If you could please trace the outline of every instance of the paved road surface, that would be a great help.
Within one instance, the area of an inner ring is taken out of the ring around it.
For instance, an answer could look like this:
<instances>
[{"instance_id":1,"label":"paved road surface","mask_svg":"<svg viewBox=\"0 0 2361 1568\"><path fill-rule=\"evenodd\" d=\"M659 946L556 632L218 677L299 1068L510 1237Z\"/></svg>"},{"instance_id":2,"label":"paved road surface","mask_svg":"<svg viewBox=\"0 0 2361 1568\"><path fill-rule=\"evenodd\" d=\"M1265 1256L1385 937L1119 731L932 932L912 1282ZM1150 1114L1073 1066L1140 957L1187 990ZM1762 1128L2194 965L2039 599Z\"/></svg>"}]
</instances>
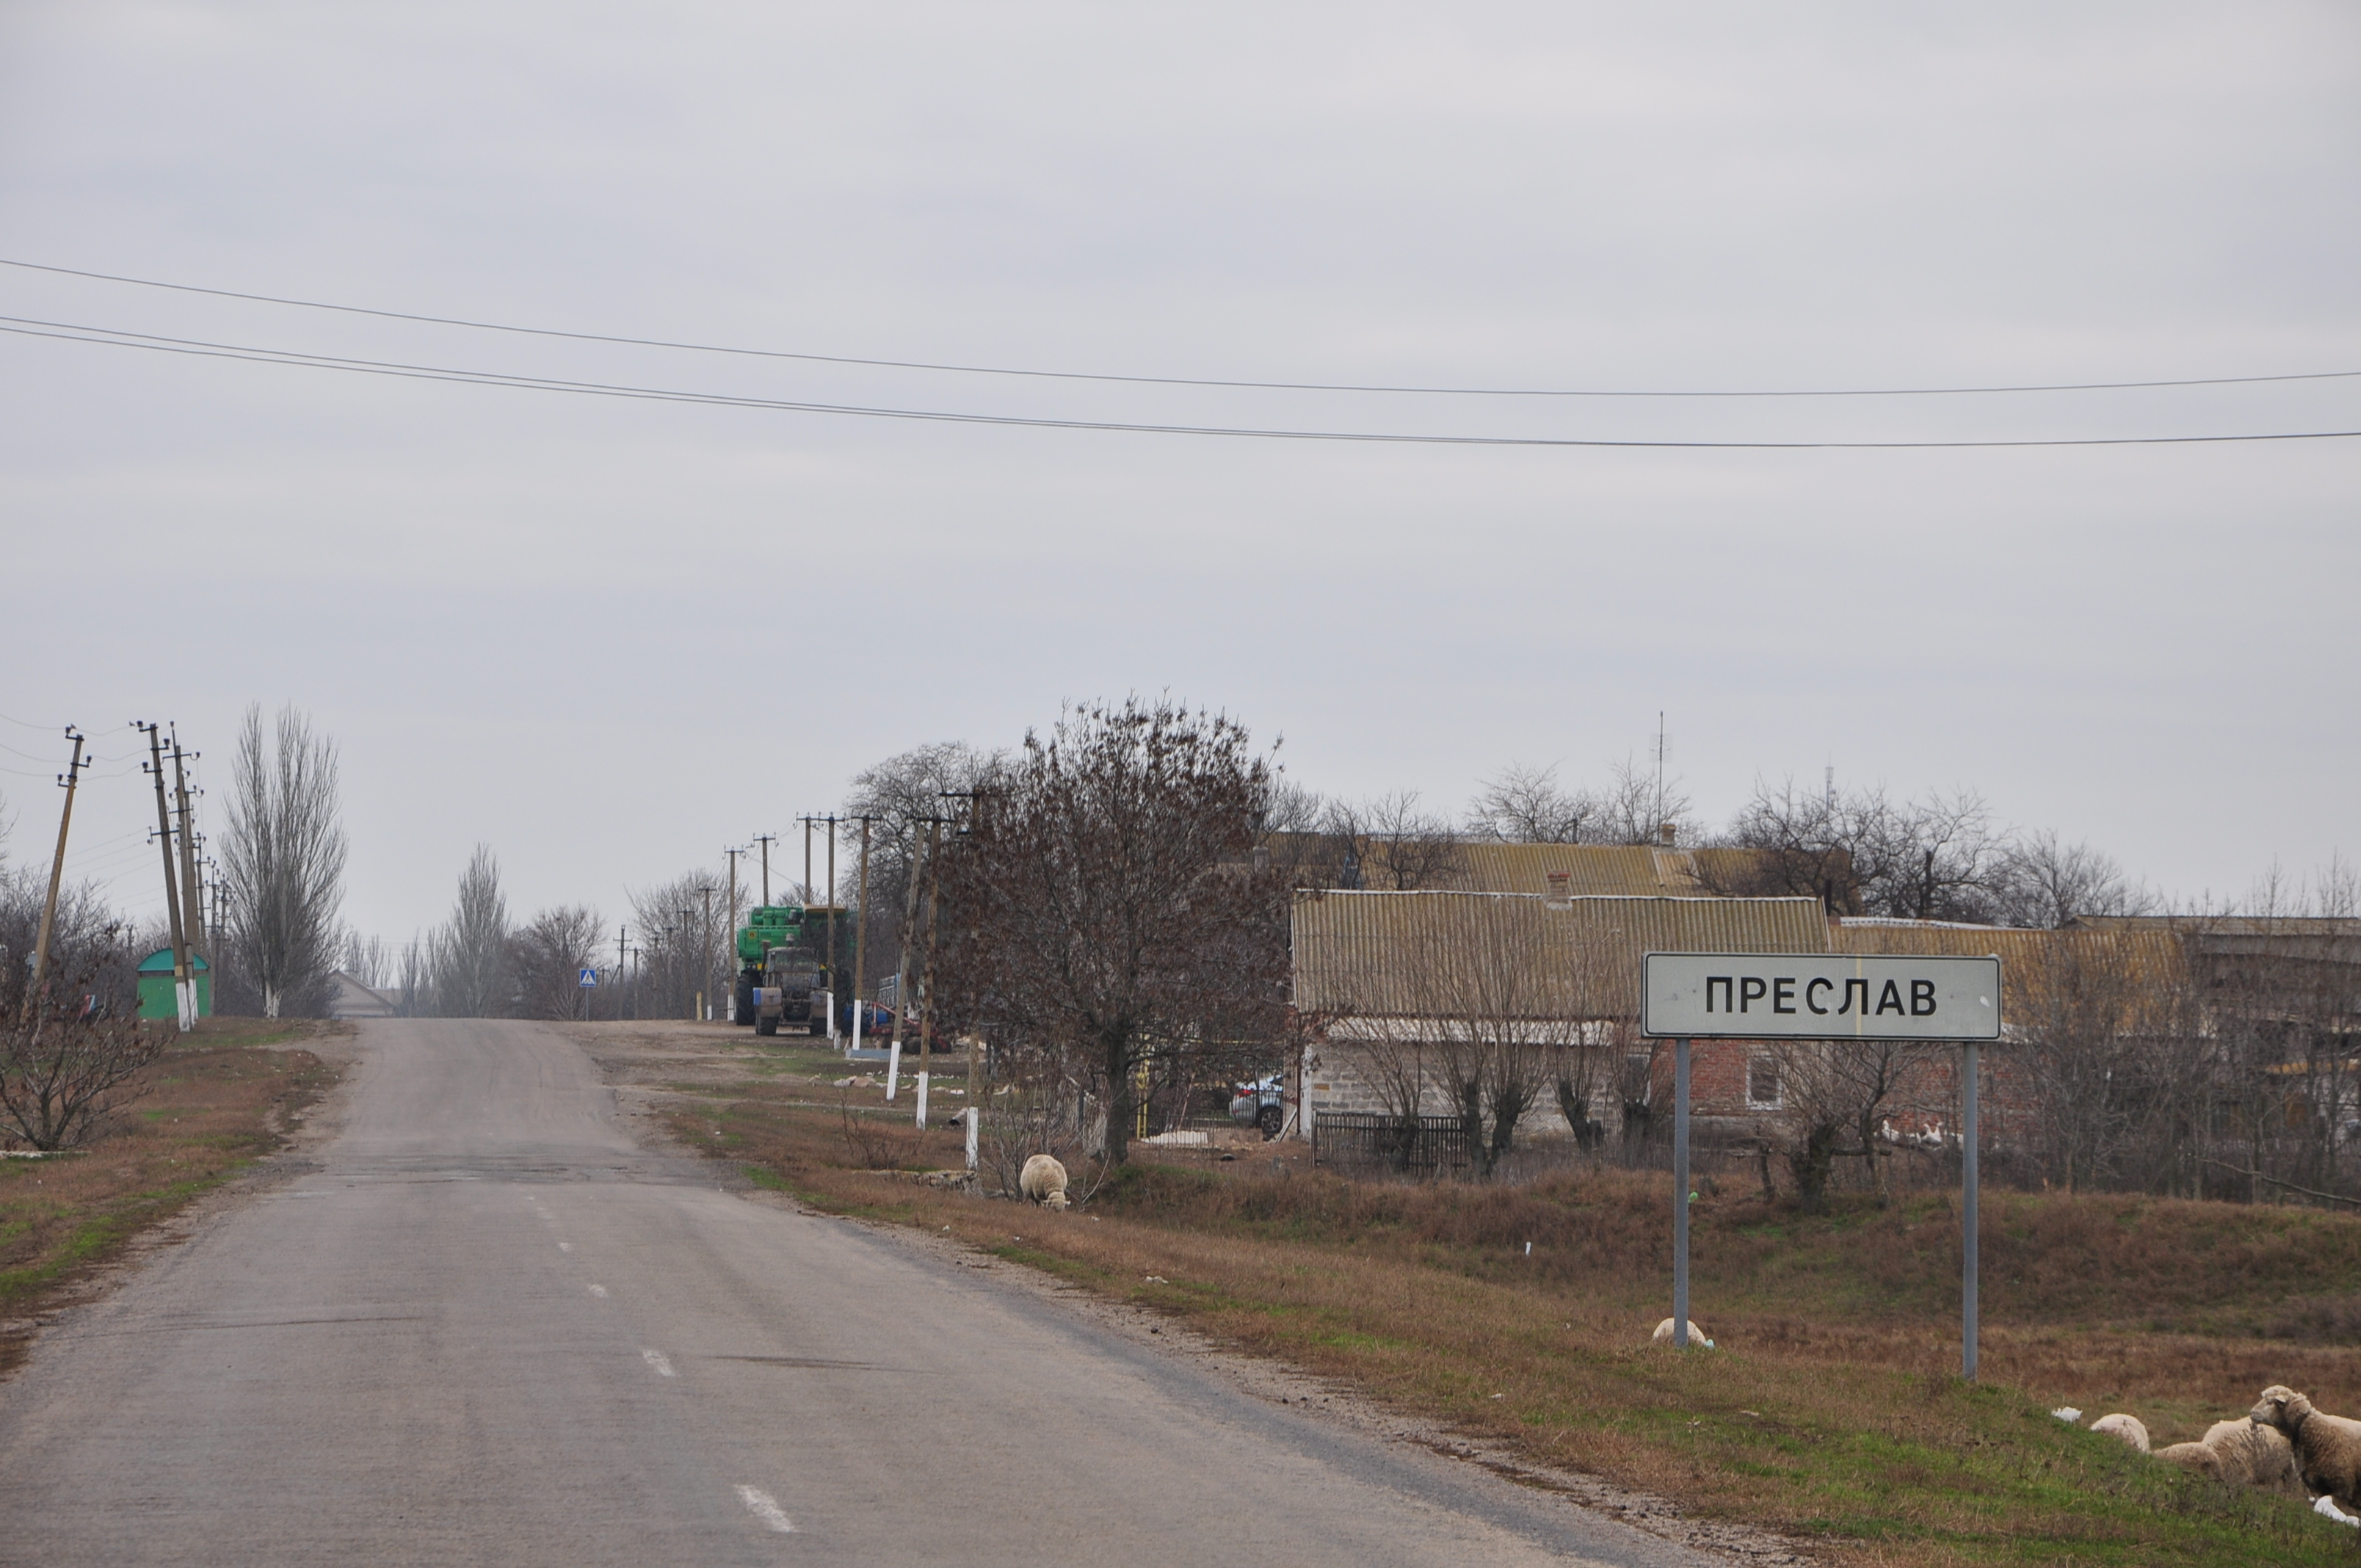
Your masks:
<instances>
[{"instance_id":1,"label":"paved road surface","mask_svg":"<svg viewBox=\"0 0 2361 1568\"><path fill-rule=\"evenodd\" d=\"M120 1291L51 1331L0 1399L0 1563L50 1564L738 1564L1018 1565L1691 1563L1697 1558L1460 1465L1328 1430L1080 1321L1062 1308L848 1225L717 1191L710 1167L636 1148L586 1054L554 1031L511 1023L373 1021L364 1025L348 1120L313 1173L274 1188L158 1256Z\"/></svg>"}]
</instances>

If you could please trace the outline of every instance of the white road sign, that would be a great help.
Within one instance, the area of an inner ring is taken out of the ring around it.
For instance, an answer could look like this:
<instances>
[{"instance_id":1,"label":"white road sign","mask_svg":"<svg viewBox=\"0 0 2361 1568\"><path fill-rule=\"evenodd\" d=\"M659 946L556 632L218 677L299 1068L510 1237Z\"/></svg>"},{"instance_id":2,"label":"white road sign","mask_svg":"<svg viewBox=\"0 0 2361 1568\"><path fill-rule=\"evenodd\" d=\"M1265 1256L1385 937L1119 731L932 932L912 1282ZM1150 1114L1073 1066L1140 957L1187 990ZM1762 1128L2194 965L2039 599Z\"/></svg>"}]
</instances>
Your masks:
<instances>
[{"instance_id":1,"label":"white road sign","mask_svg":"<svg viewBox=\"0 0 2361 1568\"><path fill-rule=\"evenodd\" d=\"M1883 1039L1944 1041L1998 1040L2001 1029L2001 962L1997 957L1863 957L1820 955L1650 953L1643 959L1642 1032L1650 1036L1746 1038Z\"/></svg>"},{"instance_id":2,"label":"white road sign","mask_svg":"<svg viewBox=\"0 0 2361 1568\"><path fill-rule=\"evenodd\" d=\"M582 988L595 988L598 983L598 971L593 968L583 968L578 970L578 985Z\"/></svg>"}]
</instances>

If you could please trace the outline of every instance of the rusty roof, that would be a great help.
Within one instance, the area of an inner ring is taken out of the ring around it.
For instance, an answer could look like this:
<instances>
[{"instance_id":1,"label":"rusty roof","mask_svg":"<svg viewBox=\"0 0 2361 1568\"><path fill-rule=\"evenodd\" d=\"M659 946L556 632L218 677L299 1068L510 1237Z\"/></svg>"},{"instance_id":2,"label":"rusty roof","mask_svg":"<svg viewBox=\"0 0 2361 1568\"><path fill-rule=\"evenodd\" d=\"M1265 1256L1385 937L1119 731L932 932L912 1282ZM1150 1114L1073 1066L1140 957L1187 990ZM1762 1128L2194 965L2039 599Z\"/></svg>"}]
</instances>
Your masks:
<instances>
[{"instance_id":1,"label":"rusty roof","mask_svg":"<svg viewBox=\"0 0 2361 1568\"><path fill-rule=\"evenodd\" d=\"M1295 1002L1305 1010L1401 1016L1439 1015L1452 1011L1477 969L1492 1004L1518 1015L1587 1018L1636 1015L1640 956L1649 951L1823 952L1830 950L1828 923L1817 898L1716 899L1689 896L1588 896L1556 901L1530 894L1451 891L1333 891L1299 894L1293 910Z\"/></svg>"}]
</instances>

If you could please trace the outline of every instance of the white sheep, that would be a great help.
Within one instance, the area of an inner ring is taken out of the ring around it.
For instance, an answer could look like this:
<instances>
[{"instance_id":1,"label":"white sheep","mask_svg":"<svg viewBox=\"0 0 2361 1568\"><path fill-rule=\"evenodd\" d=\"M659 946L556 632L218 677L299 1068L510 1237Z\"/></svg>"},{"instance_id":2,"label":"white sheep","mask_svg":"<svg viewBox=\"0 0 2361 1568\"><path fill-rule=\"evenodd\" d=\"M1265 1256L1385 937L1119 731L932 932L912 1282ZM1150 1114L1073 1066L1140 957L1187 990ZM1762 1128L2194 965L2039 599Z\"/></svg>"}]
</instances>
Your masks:
<instances>
[{"instance_id":1,"label":"white sheep","mask_svg":"<svg viewBox=\"0 0 2361 1568\"><path fill-rule=\"evenodd\" d=\"M1069 1207L1067 1193L1068 1172L1060 1161L1047 1154L1036 1154L1027 1159L1020 1175L1020 1189L1025 1198L1051 1209L1063 1211Z\"/></svg>"},{"instance_id":2,"label":"white sheep","mask_svg":"<svg viewBox=\"0 0 2361 1568\"><path fill-rule=\"evenodd\" d=\"M2347 1510L2361 1510L2361 1422L2318 1411L2306 1396L2281 1385L2266 1389L2248 1417L2253 1425L2273 1428L2287 1437L2291 1445L2298 1475L2308 1493L2331 1497Z\"/></svg>"},{"instance_id":3,"label":"white sheep","mask_svg":"<svg viewBox=\"0 0 2361 1568\"><path fill-rule=\"evenodd\" d=\"M1675 1343L1676 1325L1675 1318L1667 1317L1657 1325L1652 1335L1652 1344L1669 1345ZM1687 1324L1690 1345L1709 1349L1715 1348L1713 1341L1704 1335L1693 1320Z\"/></svg>"},{"instance_id":4,"label":"white sheep","mask_svg":"<svg viewBox=\"0 0 2361 1568\"><path fill-rule=\"evenodd\" d=\"M2223 1456L2214 1449L2201 1442L2183 1442L2155 1452L2155 1458L2213 1480L2231 1479L2224 1475Z\"/></svg>"},{"instance_id":5,"label":"white sheep","mask_svg":"<svg viewBox=\"0 0 2361 1568\"><path fill-rule=\"evenodd\" d=\"M2114 1436L2144 1454L2151 1452L2150 1434L2143 1422L2137 1417L2119 1412L2107 1415L2092 1423L2091 1431Z\"/></svg>"},{"instance_id":6,"label":"white sheep","mask_svg":"<svg viewBox=\"0 0 2361 1568\"><path fill-rule=\"evenodd\" d=\"M2216 1421L2205 1433L2202 1443L2219 1457L2221 1477L2226 1481L2296 1495L2301 1490L2291 1444L2284 1434L2271 1426L2257 1425L2249 1418Z\"/></svg>"}]
</instances>

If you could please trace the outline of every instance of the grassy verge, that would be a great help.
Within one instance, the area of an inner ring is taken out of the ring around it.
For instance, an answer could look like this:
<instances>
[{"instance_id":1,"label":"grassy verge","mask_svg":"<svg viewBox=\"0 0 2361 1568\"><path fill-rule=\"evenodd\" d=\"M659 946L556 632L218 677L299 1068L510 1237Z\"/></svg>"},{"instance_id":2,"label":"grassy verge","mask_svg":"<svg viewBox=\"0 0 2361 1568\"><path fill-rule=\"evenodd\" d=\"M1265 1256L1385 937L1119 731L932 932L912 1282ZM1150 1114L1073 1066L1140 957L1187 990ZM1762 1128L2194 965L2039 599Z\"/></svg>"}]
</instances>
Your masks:
<instances>
[{"instance_id":1,"label":"grassy verge","mask_svg":"<svg viewBox=\"0 0 2361 1568\"><path fill-rule=\"evenodd\" d=\"M198 1196L278 1146L286 1117L310 1103L327 1085L332 1072L300 1042L324 1026L300 1021L214 1019L175 1043L144 1075L137 1093L119 1110L110 1132L82 1150L38 1159L0 1158L0 1371L23 1360L34 1328L93 1268L110 1260L138 1233L174 1215Z\"/></svg>"},{"instance_id":2,"label":"grassy verge","mask_svg":"<svg viewBox=\"0 0 2361 1568\"><path fill-rule=\"evenodd\" d=\"M1673 1498L1697 1516L1774 1529L1832 1564L2350 1564L2354 1537L2291 1500L2198 1481L2048 1414L2056 1404L2139 1414L2161 1446L2246 1409L2271 1381L2306 1387L2329 1409L2361 1410L2361 1220L2289 1210L2061 1196L1986 1196L1983 1380L1971 1387L1956 1377L1959 1234L1952 1202L1940 1195L1816 1216L1708 1190L1695 1212L1694 1311L1723 1348L1680 1356L1643 1343L1669 1305L1669 1188L1664 1178L1601 1170L1515 1190L1359 1182L1256 1158L1209 1168L1137 1163L1081 1212L1061 1214L931 1190L864 1166L929 1168L959 1162L957 1133L912 1133L905 1117L781 1061L733 1082L685 1083L668 1115L684 1140L819 1207L951 1233L1000 1255L1163 1311L1225 1342L1353 1384L1382 1399L1547 1462Z\"/></svg>"}]
</instances>

